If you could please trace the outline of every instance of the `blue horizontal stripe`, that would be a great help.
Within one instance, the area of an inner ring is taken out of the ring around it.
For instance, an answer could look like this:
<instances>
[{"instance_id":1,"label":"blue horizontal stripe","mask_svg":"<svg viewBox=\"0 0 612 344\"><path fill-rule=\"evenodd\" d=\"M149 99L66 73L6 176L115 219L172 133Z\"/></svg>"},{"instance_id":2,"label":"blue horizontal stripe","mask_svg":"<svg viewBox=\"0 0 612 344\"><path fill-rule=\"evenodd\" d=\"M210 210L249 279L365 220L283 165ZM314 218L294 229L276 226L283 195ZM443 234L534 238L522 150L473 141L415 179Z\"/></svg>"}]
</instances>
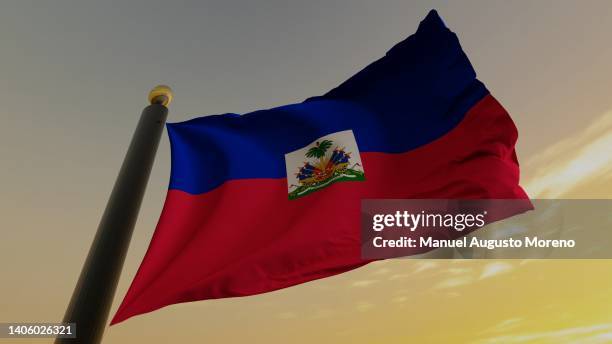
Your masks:
<instances>
[{"instance_id":1,"label":"blue horizontal stripe","mask_svg":"<svg viewBox=\"0 0 612 344\"><path fill-rule=\"evenodd\" d=\"M231 179L264 178L281 178L286 176L284 154L297 150L327 134L350 129L354 132L360 151L398 153L414 149L440 137L456 126L471 107L488 93L483 84L477 80L474 70L461 48L456 35L446 28L436 12L432 11L421 23L416 33L395 46L383 57L325 95L308 99L304 102L250 113L244 115L228 114L202 117L180 123L167 124L171 142L172 168L170 187L194 194L204 193Z\"/></svg>"}]
</instances>

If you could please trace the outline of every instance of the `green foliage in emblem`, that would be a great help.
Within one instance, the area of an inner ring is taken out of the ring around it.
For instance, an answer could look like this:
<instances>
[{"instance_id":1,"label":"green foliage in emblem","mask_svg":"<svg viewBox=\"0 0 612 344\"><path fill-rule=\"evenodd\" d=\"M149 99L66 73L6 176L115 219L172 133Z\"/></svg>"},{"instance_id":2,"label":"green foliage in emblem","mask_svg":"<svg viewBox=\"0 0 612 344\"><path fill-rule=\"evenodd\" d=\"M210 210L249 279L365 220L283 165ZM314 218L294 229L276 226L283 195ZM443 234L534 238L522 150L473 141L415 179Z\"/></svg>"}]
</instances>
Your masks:
<instances>
[{"instance_id":1,"label":"green foliage in emblem","mask_svg":"<svg viewBox=\"0 0 612 344\"><path fill-rule=\"evenodd\" d=\"M332 145L333 142L329 140L324 140L320 142L316 142L316 146L309 149L307 153L306 152L306 157L311 158L313 157L319 159L323 157L327 151Z\"/></svg>"}]
</instances>

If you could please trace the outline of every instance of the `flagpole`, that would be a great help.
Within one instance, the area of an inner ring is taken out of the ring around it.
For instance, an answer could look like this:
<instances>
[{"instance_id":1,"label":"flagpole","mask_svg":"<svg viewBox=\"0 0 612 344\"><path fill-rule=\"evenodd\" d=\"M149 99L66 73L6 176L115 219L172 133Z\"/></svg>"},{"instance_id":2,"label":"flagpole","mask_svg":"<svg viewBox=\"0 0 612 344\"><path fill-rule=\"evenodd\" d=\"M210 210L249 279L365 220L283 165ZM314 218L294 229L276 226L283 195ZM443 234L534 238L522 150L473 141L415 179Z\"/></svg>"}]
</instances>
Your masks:
<instances>
[{"instance_id":1,"label":"flagpole","mask_svg":"<svg viewBox=\"0 0 612 344\"><path fill-rule=\"evenodd\" d=\"M169 87L161 85L151 90L148 97L150 104L143 110L99 225L64 317L63 323L76 323L76 338L56 338L55 344L73 343L94 344L100 343L107 321L114 295L151 170L168 113L168 106L174 95Z\"/></svg>"}]
</instances>

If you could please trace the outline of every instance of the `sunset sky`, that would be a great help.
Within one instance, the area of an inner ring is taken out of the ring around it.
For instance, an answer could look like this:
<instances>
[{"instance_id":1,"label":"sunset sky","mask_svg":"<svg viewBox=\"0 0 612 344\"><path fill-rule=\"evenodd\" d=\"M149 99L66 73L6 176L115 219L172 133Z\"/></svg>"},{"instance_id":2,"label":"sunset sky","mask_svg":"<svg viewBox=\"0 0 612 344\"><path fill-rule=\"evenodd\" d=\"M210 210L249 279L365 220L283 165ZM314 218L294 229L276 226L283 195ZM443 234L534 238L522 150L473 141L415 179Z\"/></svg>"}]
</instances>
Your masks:
<instances>
[{"instance_id":1,"label":"sunset sky","mask_svg":"<svg viewBox=\"0 0 612 344\"><path fill-rule=\"evenodd\" d=\"M597 1L347 1L36 1L10 0L0 6L0 39L3 43L0 90L1 227L0 232L0 322L53 322L61 320L150 87L164 82L176 90L168 121L180 121L202 115L230 112L241 113L299 101L327 91L385 53L392 46L414 32L431 7L437 9L451 30L456 32L479 77L513 117L519 130L518 151L523 185L532 198L612 198L612 44L612 1ZM372 264L341 275L258 296L174 305L127 321L107 329L103 343L465 343L604 343L612 340L612 261L548 261L494 260L478 261L390 260ZM164 133L111 312L116 310L143 257L162 207L170 173L169 143ZM46 343L49 338L21 342Z\"/></svg>"}]
</instances>

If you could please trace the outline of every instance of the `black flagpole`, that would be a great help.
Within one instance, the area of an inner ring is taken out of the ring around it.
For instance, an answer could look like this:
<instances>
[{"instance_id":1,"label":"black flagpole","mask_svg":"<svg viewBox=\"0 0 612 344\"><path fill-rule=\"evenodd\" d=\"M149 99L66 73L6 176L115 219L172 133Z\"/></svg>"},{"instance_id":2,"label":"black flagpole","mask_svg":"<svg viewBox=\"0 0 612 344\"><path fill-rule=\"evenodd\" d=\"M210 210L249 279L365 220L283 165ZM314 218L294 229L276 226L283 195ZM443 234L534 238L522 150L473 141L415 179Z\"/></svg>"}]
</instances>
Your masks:
<instances>
[{"instance_id":1,"label":"black flagpole","mask_svg":"<svg viewBox=\"0 0 612 344\"><path fill-rule=\"evenodd\" d=\"M76 323L76 338L56 338L55 344L72 343L97 344L101 341L121 271L146 187L167 116L168 111L167 107L172 99L172 92L169 87L161 85L154 88L149 94L150 105L143 110L104 212L64 317L63 323Z\"/></svg>"}]
</instances>

